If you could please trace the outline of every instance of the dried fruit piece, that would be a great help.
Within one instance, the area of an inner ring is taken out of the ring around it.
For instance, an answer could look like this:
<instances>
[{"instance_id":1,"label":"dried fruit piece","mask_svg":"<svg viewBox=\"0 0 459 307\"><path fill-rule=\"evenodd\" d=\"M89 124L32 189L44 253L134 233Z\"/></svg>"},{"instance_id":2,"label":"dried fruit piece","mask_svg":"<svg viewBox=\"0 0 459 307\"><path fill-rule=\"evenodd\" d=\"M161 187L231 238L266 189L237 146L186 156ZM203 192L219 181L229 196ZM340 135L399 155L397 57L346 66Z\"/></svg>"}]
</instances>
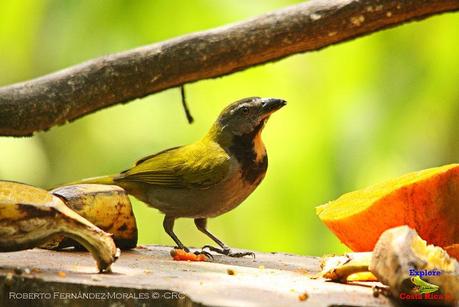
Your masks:
<instances>
[{"instance_id":1,"label":"dried fruit piece","mask_svg":"<svg viewBox=\"0 0 459 307\"><path fill-rule=\"evenodd\" d=\"M182 249L172 249L170 252L172 258L177 261L205 261L209 260L207 256L203 254L197 254L189 252L187 252Z\"/></svg>"},{"instance_id":2,"label":"dried fruit piece","mask_svg":"<svg viewBox=\"0 0 459 307\"><path fill-rule=\"evenodd\" d=\"M406 226L391 228L382 234L375 247L369 268L381 282L389 286L391 291L396 298L402 293L409 294L419 293L420 284L419 279L435 286L438 286L436 293L442 295L446 301L453 301L459 299L459 263L447 254L442 248L431 245L427 245L425 241L420 238L414 230ZM431 290L427 290L420 294L427 293Z\"/></svg>"},{"instance_id":3,"label":"dried fruit piece","mask_svg":"<svg viewBox=\"0 0 459 307\"><path fill-rule=\"evenodd\" d=\"M121 187L110 185L88 184L78 184L56 188L50 192L64 201L67 206L92 223L106 232L111 233L117 247L124 249L128 249L136 247L137 243L137 228L135 218L130 201L125 191ZM61 248L71 246L75 246L75 242L70 239L64 239L60 241L56 247Z\"/></svg>"},{"instance_id":4,"label":"dried fruit piece","mask_svg":"<svg viewBox=\"0 0 459 307\"><path fill-rule=\"evenodd\" d=\"M459 164L453 164L408 174L361 190L345 194L336 200L315 208L318 216L339 239L354 251L371 251L375 245L380 235L386 230L396 226L407 225L416 230L422 238L429 243L444 247L459 242Z\"/></svg>"},{"instance_id":5,"label":"dried fruit piece","mask_svg":"<svg viewBox=\"0 0 459 307\"><path fill-rule=\"evenodd\" d=\"M77 241L90 251L96 260L99 271L110 271L110 265L117 259L119 253L110 235L98 228L66 206L59 198L42 189L19 183L4 181L0 181L0 252L14 251L33 248L48 241L57 235L63 235Z\"/></svg>"}]
</instances>

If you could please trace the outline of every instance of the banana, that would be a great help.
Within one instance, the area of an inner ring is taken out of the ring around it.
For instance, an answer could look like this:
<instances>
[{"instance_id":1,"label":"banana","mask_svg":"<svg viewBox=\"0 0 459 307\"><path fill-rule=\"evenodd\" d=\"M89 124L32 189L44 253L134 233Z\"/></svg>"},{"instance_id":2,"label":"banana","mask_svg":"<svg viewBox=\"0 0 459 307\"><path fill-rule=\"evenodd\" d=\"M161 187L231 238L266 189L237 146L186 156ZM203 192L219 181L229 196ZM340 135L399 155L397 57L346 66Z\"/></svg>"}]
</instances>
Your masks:
<instances>
[{"instance_id":1,"label":"banana","mask_svg":"<svg viewBox=\"0 0 459 307\"><path fill-rule=\"evenodd\" d=\"M128 249L136 247L137 243L137 231L136 222L130 201L125 191L121 187L110 185L88 184L78 184L69 186L59 187L49 192L62 199L67 206L92 223L106 232L111 233L117 247L124 249ZM59 242L54 242L56 248L61 248L69 246L75 246L75 242L70 239L64 239Z\"/></svg>"},{"instance_id":2,"label":"banana","mask_svg":"<svg viewBox=\"0 0 459 307\"><path fill-rule=\"evenodd\" d=\"M46 242L56 236L62 235L74 239L90 251L96 261L99 272L110 271L110 266L119 256L119 252L114 243L111 235L98 228L66 206L62 200L42 189L19 183L7 181L0 181L0 252L8 252L34 248Z\"/></svg>"},{"instance_id":3,"label":"banana","mask_svg":"<svg viewBox=\"0 0 459 307\"><path fill-rule=\"evenodd\" d=\"M356 252L354 253L348 253L343 256L327 256L323 258L321 263L322 271L319 276L336 281L344 282L349 281L377 280L375 276L369 272L369 265L371 260L372 254L371 252Z\"/></svg>"}]
</instances>

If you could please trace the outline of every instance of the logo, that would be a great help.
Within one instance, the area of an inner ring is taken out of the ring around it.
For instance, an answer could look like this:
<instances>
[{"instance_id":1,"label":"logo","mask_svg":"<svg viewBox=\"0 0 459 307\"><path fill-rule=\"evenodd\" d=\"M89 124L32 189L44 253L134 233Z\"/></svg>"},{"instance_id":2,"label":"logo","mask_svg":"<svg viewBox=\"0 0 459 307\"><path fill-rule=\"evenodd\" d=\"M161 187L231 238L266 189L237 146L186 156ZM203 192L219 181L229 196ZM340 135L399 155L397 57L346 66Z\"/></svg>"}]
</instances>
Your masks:
<instances>
[{"instance_id":1,"label":"logo","mask_svg":"<svg viewBox=\"0 0 459 307\"><path fill-rule=\"evenodd\" d=\"M421 279L418 275L414 277L411 277L411 281L415 286L414 291L421 294L431 293L436 292L439 288L439 286L427 282Z\"/></svg>"},{"instance_id":2,"label":"logo","mask_svg":"<svg viewBox=\"0 0 459 307\"><path fill-rule=\"evenodd\" d=\"M421 278L423 278L425 276L437 276L441 275L442 272L438 270L435 269L431 270L422 270L410 269L409 271L409 275L412 276L418 276Z\"/></svg>"},{"instance_id":3,"label":"logo","mask_svg":"<svg viewBox=\"0 0 459 307\"><path fill-rule=\"evenodd\" d=\"M451 300L453 297L451 293L440 293L440 288L439 286L426 281L422 279L422 277L429 276L438 276L442 274L442 271L438 270L423 270L409 269L410 280L414 286L413 290L408 293L402 291L399 295L399 298L403 300L434 300L438 301Z\"/></svg>"}]
</instances>

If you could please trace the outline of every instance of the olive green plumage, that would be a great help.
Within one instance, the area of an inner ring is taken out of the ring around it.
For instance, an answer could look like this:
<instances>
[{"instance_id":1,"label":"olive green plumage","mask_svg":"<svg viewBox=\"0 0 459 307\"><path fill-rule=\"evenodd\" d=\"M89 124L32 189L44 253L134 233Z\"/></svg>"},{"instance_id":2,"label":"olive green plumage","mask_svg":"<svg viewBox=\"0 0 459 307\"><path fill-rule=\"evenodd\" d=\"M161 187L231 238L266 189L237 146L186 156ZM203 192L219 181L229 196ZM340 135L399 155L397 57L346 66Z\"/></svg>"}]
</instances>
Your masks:
<instances>
[{"instance_id":1,"label":"olive green plumage","mask_svg":"<svg viewBox=\"0 0 459 307\"><path fill-rule=\"evenodd\" d=\"M251 97L234 102L224 109L207 134L200 140L191 144L166 150L137 161L133 167L117 175L100 177L83 180L77 183L115 184L122 187L130 194L165 214L164 227L167 233L172 237L179 247L186 249L172 231L174 220L180 217L194 218L198 228L212 238L223 250L212 248L212 250L239 257L245 253L233 253L219 240L206 230L206 218L220 215L236 207L255 189L264 177L267 167L267 157L265 148L261 139L261 132L267 120L271 114L286 104L282 99Z\"/></svg>"}]
</instances>

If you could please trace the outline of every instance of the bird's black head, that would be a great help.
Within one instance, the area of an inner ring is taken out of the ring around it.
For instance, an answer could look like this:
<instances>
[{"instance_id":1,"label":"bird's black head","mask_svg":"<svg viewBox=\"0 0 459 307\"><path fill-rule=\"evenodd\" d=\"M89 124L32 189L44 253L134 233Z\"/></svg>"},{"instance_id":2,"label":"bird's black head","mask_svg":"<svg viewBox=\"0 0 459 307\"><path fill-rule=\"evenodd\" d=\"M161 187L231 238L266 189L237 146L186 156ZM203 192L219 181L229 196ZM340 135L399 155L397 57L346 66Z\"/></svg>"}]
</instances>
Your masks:
<instances>
[{"instance_id":1,"label":"bird's black head","mask_svg":"<svg viewBox=\"0 0 459 307\"><path fill-rule=\"evenodd\" d=\"M271 98L249 97L237 101L231 104L224 109L218 118L218 122L222 130L229 132L234 135L242 135L249 134L263 127L264 124L272 113L286 105L286 101L281 99Z\"/></svg>"}]
</instances>

